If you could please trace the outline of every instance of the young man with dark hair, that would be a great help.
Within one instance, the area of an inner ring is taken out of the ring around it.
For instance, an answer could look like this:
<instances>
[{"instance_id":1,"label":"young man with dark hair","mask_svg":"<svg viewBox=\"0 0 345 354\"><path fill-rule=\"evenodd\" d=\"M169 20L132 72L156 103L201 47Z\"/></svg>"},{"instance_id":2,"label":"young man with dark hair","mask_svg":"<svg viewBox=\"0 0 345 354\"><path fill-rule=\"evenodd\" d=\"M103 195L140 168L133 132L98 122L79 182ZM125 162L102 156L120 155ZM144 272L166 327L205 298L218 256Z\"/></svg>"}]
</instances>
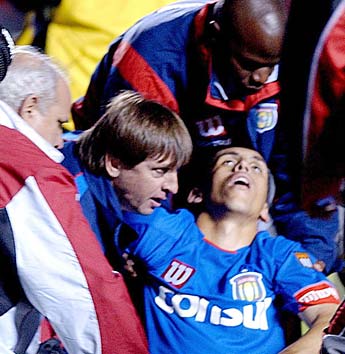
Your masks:
<instances>
[{"instance_id":1,"label":"young man with dark hair","mask_svg":"<svg viewBox=\"0 0 345 354\"><path fill-rule=\"evenodd\" d=\"M268 220L268 205L267 200L269 173L266 163L258 152L244 147L225 147L215 153L209 165L204 160L206 176L195 199L203 204L201 212L196 220L192 214L182 208L173 213L161 208L146 216L125 212L125 221L138 232L139 238L130 244L126 251L143 261L148 274L145 289L145 302L146 324L150 353L237 353L241 352L273 354L282 353L319 354L323 330L336 309L339 299L337 291L324 275L312 268L316 259L298 244L280 236L273 237L266 231L258 231L258 221ZM299 315L310 327L310 331L286 348L281 320L281 308L277 306L277 296L282 297L284 309Z\"/></svg>"}]
</instances>

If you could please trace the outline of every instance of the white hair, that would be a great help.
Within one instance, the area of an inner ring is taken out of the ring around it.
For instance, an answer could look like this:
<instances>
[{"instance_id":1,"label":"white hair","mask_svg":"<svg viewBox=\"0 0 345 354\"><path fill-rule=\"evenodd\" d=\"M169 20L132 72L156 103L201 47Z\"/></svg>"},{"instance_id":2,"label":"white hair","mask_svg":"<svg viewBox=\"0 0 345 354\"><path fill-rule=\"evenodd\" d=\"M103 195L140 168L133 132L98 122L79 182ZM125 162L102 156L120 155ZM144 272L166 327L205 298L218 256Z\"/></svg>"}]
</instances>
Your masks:
<instances>
[{"instance_id":1,"label":"white hair","mask_svg":"<svg viewBox=\"0 0 345 354\"><path fill-rule=\"evenodd\" d=\"M67 75L61 67L50 57L40 52L32 46L15 46L13 50L13 55L12 62L8 69L5 79L0 84L0 99L10 106L13 109L18 112L24 101L29 95L35 95L38 99L38 107L41 112L45 113L50 105L54 103L57 89L57 83L62 79L68 83Z\"/></svg>"}]
</instances>

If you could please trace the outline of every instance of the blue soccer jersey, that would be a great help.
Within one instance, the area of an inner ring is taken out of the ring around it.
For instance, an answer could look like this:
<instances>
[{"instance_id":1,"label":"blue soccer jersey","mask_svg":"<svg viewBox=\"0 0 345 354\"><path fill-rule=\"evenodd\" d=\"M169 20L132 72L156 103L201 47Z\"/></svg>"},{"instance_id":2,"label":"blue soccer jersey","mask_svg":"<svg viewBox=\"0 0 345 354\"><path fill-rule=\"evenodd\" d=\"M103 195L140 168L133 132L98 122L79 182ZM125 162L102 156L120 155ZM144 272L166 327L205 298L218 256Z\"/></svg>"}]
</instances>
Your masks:
<instances>
[{"instance_id":1,"label":"blue soccer jersey","mask_svg":"<svg viewBox=\"0 0 345 354\"><path fill-rule=\"evenodd\" d=\"M259 353L265 347L265 354L277 353L285 347L284 333L279 320L279 310L276 305L277 294L283 297L284 308L296 313L303 311L306 307L326 302L338 303L339 299L337 291L322 273L316 271L311 267L315 261L299 244L288 240L281 236L273 237L266 232L259 232L252 244L232 252L223 250L206 240L196 225L194 216L184 209L171 213L160 207L152 215L146 216L125 212L125 220L139 233L139 239L130 245L128 251L144 261L150 276L145 288L145 308L147 332L151 354L161 353L218 354Z\"/></svg>"}]
</instances>

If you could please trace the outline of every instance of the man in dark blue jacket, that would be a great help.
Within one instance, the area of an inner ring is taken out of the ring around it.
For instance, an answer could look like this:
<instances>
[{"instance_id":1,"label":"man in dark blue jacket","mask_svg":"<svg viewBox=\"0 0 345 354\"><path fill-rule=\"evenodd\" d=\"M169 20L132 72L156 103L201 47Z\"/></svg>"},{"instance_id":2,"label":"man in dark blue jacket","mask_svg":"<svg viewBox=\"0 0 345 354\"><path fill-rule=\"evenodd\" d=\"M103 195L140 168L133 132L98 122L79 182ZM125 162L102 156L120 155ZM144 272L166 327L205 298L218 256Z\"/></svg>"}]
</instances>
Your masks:
<instances>
[{"instance_id":1,"label":"man in dark blue jacket","mask_svg":"<svg viewBox=\"0 0 345 354\"><path fill-rule=\"evenodd\" d=\"M286 20L286 1L260 0L222 0L214 2L187 0L171 4L145 17L114 41L93 74L87 93L83 99L74 104L73 117L77 129L88 129L104 112L107 103L120 89L134 89L148 98L157 100L178 112L190 131L195 145L219 144L226 144L225 137L229 131L234 132L242 144L250 146L262 154L274 175L277 188L277 197L271 211L278 232L290 239L298 241L324 263L326 272L333 270L336 257L335 235L338 228L337 212L330 213L325 219L309 215L299 208L296 193L292 192L291 175L287 170L287 152L285 148L286 139L278 124L278 95L280 90L277 77Z\"/></svg>"}]
</instances>

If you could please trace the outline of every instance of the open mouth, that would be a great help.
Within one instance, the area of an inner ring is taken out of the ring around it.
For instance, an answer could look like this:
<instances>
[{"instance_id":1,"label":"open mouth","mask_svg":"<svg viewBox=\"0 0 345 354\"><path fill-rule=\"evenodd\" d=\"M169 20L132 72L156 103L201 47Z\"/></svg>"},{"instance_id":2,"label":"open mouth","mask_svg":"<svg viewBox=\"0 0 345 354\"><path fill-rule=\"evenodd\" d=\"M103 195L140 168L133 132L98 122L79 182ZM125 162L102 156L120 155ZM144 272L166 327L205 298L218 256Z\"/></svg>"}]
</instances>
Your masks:
<instances>
[{"instance_id":1,"label":"open mouth","mask_svg":"<svg viewBox=\"0 0 345 354\"><path fill-rule=\"evenodd\" d=\"M250 185L248 180L247 179L243 177L238 177L240 178L235 179L233 182L234 185L241 185L245 186L249 188Z\"/></svg>"},{"instance_id":2,"label":"open mouth","mask_svg":"<svg viewBox=\"0 0 345 354\"><path fill-rule=\"evenodd\" d=\"M242 175L240 176L233 176L229 181L229 185L232 186L241 186L245 187L249 189L250 187L250 183L248 178Z\"/></svg>"},{"instance_id":3,"label":"open mouth","mask_svg":"<svg viewBox=\"0 0 345 354\"><path fill-rule=\"evenodd\" d=\"M150 199L154 202L155 206L160 206L162 202L162 199L158 198L152 198Z\"/></svg>"}]
</instances>

